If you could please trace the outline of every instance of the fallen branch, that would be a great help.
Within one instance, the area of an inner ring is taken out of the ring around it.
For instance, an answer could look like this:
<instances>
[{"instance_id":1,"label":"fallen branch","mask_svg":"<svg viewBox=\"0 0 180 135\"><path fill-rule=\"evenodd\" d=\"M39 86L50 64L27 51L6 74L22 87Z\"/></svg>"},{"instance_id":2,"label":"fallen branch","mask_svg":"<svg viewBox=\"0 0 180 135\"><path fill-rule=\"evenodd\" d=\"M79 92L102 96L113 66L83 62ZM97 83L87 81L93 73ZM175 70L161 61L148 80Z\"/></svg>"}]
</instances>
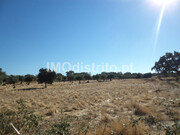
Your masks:
<instances>
[{"instance_id":1,"label":"fallen branch","mask_svg":"<svg viewBox=\"0 0 180 135\"><path fill-rule=\"evenodd\" d=\"M18 134L20 135L20 133L12 123L9 124L14 128L14 129L17 133Z\"/></svg>"}]
</instances>

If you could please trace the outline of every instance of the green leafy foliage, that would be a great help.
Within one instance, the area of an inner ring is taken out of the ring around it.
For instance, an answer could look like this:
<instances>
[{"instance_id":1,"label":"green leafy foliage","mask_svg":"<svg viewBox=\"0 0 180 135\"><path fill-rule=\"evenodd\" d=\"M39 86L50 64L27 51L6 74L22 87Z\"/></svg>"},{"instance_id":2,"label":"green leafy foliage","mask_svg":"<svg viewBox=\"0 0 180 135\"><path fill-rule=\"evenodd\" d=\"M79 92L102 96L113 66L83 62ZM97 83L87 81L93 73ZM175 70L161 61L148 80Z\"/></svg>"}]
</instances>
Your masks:
<instances>
[{"instance_id":1,"label":"green leafy foliage","mask_svg":"<svg viewBox=\"0 0 180 135\"><path fill-rule=\"evenodd\" d=\"M95 80L99 81L100 77L100 75L98 74L95 75L94 74L92 78Z\"/></svg>"},{"instance_id":2,"label":"green leafy foliage","mask_svg":"<svg viewBox=\"0 0 180 135\"><path fill-rule=\"evenodd\" d=\"M69 71L67 72L66 73L66 74L68 81L72 82L72 84L75 79L74 72L75 71Z\"/></svg>"},{"instance_id":3,"label":"green leafy foliage","mask_svg":"<svg viewBox=\"0 0 180 135\"><path fill-rule=\"evenodd\" d=\"M62 81L66 81L66 76L65 76L60 73L59 72L56 76L56 79L54 79L58 82Z\"/></svg>"},{"instance_id":4,"label":"green leafy foliage","mask_svg":"<svg viewBox=\"0 0 180 135\"><path fill-rule=\"evenodd\" d=\"M0 76L0 84L2 84L4 79L4 77L2 76Z\"/></svg>"},{"instance_id":5,"label":"green leafy foliage","mask_svg":"<svg viewBox=\"0 0 180 135\"><path fill-rule=\"evenodd\" d=\"M154 70L159 73L164 74L166 77L168 74L169 73L177 73L175 74L180 75L180 53L175 51L173 52L175 53L166 53L164 56L160 57L159 61L155 62L155 64L152 68L152 70Z\"/></svg>"},{"instance_id":6,"label":"green leafy foliage","mask_svg":"<svg viewBox=\"0 0 180 135\"><path fill-rule=\"evenodd\" d=\"M104 81L107 79L107 74L104 72L103 71L100 75L100 79Z\"/></svg>"},{"instance_id":7,"label":"green leafy foliage","mask_svg":"<svg viewBox=\"0 0 180 135\"><path fill-rule=\"evenodd\" d=\"M79 85L82 79L83 81L84 79L84 78L83 74L75 74L75 79L79 81Z\"/></svg>"},{"instance_id":8,"label":"green leafy foliage","mask_svg":"<svg viewBox=\"0 0 180 135\"><path fill-rule=\"evenodd\" d=\"M138 79L143 77L144 76L140 73L137 73L136 77L134 77Z\"/></svg>"},{"instance_id":9,"label":"green leafy foliage","mask_svg":"<svg viewBox=\"0 0 180 135\"><path fill-rule=\"evenodd\" d=\"M24 100L21 99L17 101L18 104L17 111L12 111L5 108L3 109L1 109L0 116L0 134L3 135L12 134L10 135L15 135L17 134L15 130L13 128L11 124L12 123L20 133L25 134L39 134L40 132L40 126L39 122L41 119L41 117L37 115L34 114L34 110L33 112L29 107L27 107Z\"/></svg>"},{"instance_id":10,"label":"green leafy foliage","mask_svg":"<svg viewBox=\"0 0 180 135\"><path fill-rule=\"evenodd\" d=\"M0 84L2 84L3 83L5 78L7 77L6 73L2 71L2 68L0 68Z\"/></svg>"},{"instance_id":11,"label":"green leafy foliage","mask_svg":"<svg viewBox=\"0 0 180 135\"><path fill-rule=\"evenodd\" d=\"M15 85L19 80L18 76L11 75L9 76L5 79L6 84L13 84L13 88L17 87Z\"/></svg>"},{"instance_id":12,"label":"green leafy foliage","mask_svg":"<svg viewBox=\"0 0 180 135\"><path fill-rule=\"evenodd\" d=\"M59 122L52 125L51 124L51 129L46 131L46 134L49 135L70 135L70 128L71 126L69 121L68 118L65 118L63 116Z\"/></svg>"},{"instance_id":13,"label":"green leafy foliage","mask_svg":"<svg viewBox=\"0 0 180 135\"><path fill-rule=\"evenodd\" d=\"M107 80L108 78L111 82L113 78L115 78L114 74L110 74L107 76Z\"/></svg>"},{"instance_id":14,"label":"green leafy foliage","mask_svg":"<svg viewBox=\"0 0 180 135\"><path fill-rule=\"evenodd\" d=\"M125 79L129 79L132 78L131 75L131 73L129 72L127 72L123 74L123 78Z\"/></svg>"},{"instance_id":15,"label":"green leafy foliage","mask_svg":"<svg viewBox=\"0 0 180 135\"><path fill-rule=\"evenodd\" d=\"M145 73L143 76L143 78L151 78L153 76L152 73Z\"/></svg>"},{"instance_id":16,"label":"green leafy foliage","mask_svg":"<svg viewBox=\"0 0 180 135\"><path fill-rule=\"evenodd\" d=\"M45 83L45 89L47 87L46 84L49 83L47 84L52 84L56 77L56 73L53 71L47 69L43 69L43 68L39 70L39 73L37 77L38 77L38 80L36 80L40 83Z\"/></svg>"},{"instance_id":17,"label":"green leafy foliage","mask_svg":"<svg viewBox=\"0 0 180 135\"><path fill-rule=\"evenodd\" d=\"M88 73L84 73L84 79L89 81L90 80L92 79L91 75Z\"/></svg>"},{"instance_id":18,"label":"green leafy foliage","mask_svg":"<svg viewBox=\"0 0 180 135\"><path fill-rule=\"evenodd\" d=\"M24 80L28 85L33 81L35 80L35 76L33 75L27 74L26 76L25 74Z\"/></svg>"},{"instance_id":19,"label":"green leafy foliage","mask_svg":"<svg viewBox=\"0 0 180 135\"><path fill-rule=\"evenodd\" d=\"M20 83L21 81L21 85L24 81L25 77L21 75L18 76Z\"/></svg>"}]
</instances>

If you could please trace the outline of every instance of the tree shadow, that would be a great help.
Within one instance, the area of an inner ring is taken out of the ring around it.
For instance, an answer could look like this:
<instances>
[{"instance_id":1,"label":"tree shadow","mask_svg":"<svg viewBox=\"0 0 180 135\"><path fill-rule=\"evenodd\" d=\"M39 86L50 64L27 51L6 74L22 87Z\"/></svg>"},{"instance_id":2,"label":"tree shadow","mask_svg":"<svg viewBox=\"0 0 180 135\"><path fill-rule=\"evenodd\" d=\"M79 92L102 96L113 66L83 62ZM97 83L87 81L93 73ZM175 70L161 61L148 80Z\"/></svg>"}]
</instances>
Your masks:
<instances>
[{"instance_id":1,"label":"tree shadow","mask_svg":"<svg viewBox=\"0 0 180 135\"><path fill-rule=\"evenodd\" d=\"M43 88L25 88L23 89L16 89L13 91L27 91L34 90L45 89Z\"/></svg>"},{"instance_id":2,"label":"tree shadow","mask_svg":"<svg viewBox=\"0 0 180 135\"><path fill-rule=\"evenodd\" d=\"M175 81L175 78L171 79L166 79L167 83L169 81Z\"/></svg>"}]
</instances>

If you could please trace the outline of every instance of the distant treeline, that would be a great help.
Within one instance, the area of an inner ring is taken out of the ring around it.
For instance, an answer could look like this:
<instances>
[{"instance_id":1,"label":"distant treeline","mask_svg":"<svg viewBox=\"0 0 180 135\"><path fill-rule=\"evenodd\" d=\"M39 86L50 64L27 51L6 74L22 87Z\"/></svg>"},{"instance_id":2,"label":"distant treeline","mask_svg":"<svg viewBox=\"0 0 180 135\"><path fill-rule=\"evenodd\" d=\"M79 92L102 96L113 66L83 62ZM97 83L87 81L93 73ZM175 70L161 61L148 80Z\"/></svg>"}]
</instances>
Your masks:
<instances>
[{"instance_id":1,"label":"distant treeline","mask_svg":"<svg viewBox=\"0 0 180 135\"><path fill-rule=\"evenodd\" d=\"M0 67L0 84L6 85L7 84L13 84L14 89L17 82L24 83L26 83L28 86L31 82L36 81L39 83L45 83L45 88L47 83L52 84L53 82L54 81L59 82L63 82L68 81L72 83L74 82L72 81L79 81L80 84L82 80L83 81L87 81L87 83L91 80L96 80L99 82L107 81L111 81L114 79L135 79L146 78L150 78L157 75L156 73L144 73L146 74L138 73L132 73L128 72L123 74L122 72L103 72L100 74L92 75L89 73L84 72L80 73L75 73L74 71L70 71L66 72L66 75L64 75L60 73L56 73L53 71L46 69L40 69L40 73L36 76L28 74L23 76L21 75L7 75L5 72L4 73Z\"/></svg>"},{"instance_id":2,"label":"distant treeline","mask_svg":"<svg viewBox=\"0 0 180 135\"><path fill-rule=\"evenodd\" d=\"M32 81L36 81L37 80L37 76L32 75L28 74L24 76L20 75L7 75L4 71L3 73L2 68L0 68L0 84L6 85L7 84L13 84L14 89L15 87L15 83L20 82L22 84L23 82L27 83L28 86Z\"/></svg>"},{"instance_id":3,"label":"distant treeline","mask_svg":"<svg viewBox=\"0 0 180 135\"><path fill-rule=\"evenodd\" d=\"M36 81L39 83L45 83L45 88L47 83L50 84L51 84L55 81L69 81L73 83L73 81L79 81L80 84L82 80L89 82L89 80L96 80L99 82L108 81L106 80L112 81L112 79L135 79L146 78L150 78L153 76L159 75L157 76L163 75L166 77L171 76L175 76L173 75L179 76L180 74L180 53L175 51L173 52L175 53L166 53L164 56L160 57L159 61L155 63L154 67L151 69L154 70L158 73L143 73L145 74L139 73L132 73L128 72L124 73L120 72L103 72L99 74L93 75L92 75L89 73L84 72L78 73L73 72L75 71L70 71L66 72L66 75L60 74L62 73L57 73L53 71L47 69L43 69L43 68L39 70L39 74L36 76L28 74L24 76L19 75L13 76L15 75L9 75L9 76L4 72L3 72L1 67L0 69L0 84L6 85L7 84L13 84L14 89L17 82L23 83L24 82L28 84L29 85L32 81Z\"/></svg>"},{"instance_id":4,"label":"distant treeline","mask_svg":"<svg viewBox=\"0 0 180 135\"><path fill-rule=\"evenodd\" d=\"M0 84L4 84L2 85L9 84L14 84L14 89L15 87L15 83L19 82L22 84L23 82L28 84L26 85L28 85L33 81L37 81L40 83L53 83L53 81L61 82L62 81L69 81L73 83L73 81L79 81L80 84L82 82L80 81L85 81L89 82L91 80L104 81L111 81L114 79L130 79L137 78L135 79L144 78L150 78L155 75L157 74L153 73L144 73L146 74L138 73L132 73L128 72L123 74L122 72L103 72L99 74L93 75L92 75L89 73L84 72L78 73L73 72L75 71L70 71L66 72L66 75L64 75L60 73L56 73L53 71L46 69L40 69L40 73L36 76L28 74L24 76L20 75L10 75L8 76L5 72L4 73L0 67ZM46 78L50 78L51 79L44 80L42 80ZM52 81L49 81L50 80Z\"/></svg>"}]
</instances>

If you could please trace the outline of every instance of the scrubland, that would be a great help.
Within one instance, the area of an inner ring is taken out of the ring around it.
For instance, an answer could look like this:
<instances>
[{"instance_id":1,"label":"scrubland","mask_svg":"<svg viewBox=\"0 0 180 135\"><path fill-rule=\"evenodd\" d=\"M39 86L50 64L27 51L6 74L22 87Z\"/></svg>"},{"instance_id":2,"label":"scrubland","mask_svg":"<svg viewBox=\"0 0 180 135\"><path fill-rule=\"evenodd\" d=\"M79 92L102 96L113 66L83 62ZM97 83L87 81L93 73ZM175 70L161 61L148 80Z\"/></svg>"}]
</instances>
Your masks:
<instances>
[{"instance_id":1,"label":"scrubland","mask_svg":"<svg viewBox=\"0 0 180 135\"><path fill-rule=\"evenodd\" d=\"M34 82L29 85L25 84L17 84L15 89L13 89L12 85L0 86L0 110L6 108L13 111L17 109L17 105L16 101L23 99L28 107L34 110L34 114L42 116L43 120L40 122L41 126L41 130L45 130L49 128L48 123L56 124L63 118L61 117L68 119L70 125L68 134L95 135L108 135L112 134L119 135L121 134L126 135L143 135L147 134L156 135L160 134L161 135L168 134L169 131L174 130L170 133L175 133L175 131L180 130L176 122L179 122L180 118L180 84L176 82L174 78L164 78L160 80L155 77L148 79L128 79L99 82L90 79L90 83L82 82L80 85L79 82L69 83L71 82L56 82L44 89L44 85Z\"/></svg>"}]
</instances>

